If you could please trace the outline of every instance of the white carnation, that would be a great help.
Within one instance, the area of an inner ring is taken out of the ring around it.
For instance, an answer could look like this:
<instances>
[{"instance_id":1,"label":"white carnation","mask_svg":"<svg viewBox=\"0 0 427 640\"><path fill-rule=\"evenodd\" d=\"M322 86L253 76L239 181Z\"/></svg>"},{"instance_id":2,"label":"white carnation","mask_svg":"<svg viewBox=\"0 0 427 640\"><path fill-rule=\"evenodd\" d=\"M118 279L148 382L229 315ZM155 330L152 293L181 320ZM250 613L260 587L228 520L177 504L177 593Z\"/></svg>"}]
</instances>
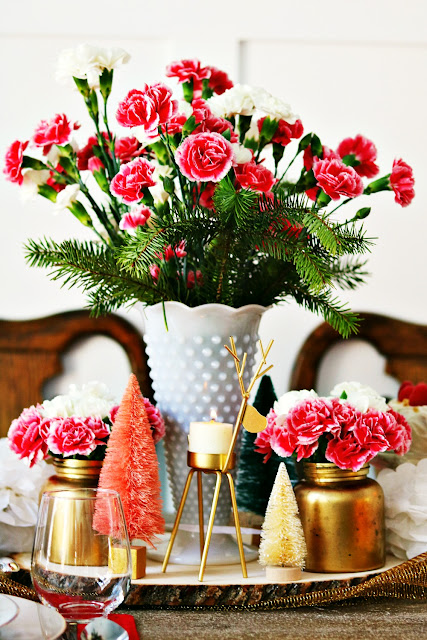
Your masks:
<instances>
[{"instance_id":1,"label":"white carnation","mask_svg":"<svg viewBox=\"0 0 427 640\"><path fill-rule=\"evenodd\" d=\"M39 185L45 184L49 178L50 172L47 170L39 170L27 169L23 175L23 181L21 187L21 195L23 200L26 201L34 199L38 194L38 189Z\"/></svg>"},{"instance_id":2,"label":"white carnation","mask_svg":"<svg viewBox=\"0 0 427 640\"><path fill-rule=\"evenodd\" d=\"M358 382L343 382L336 385L335 386L330 393L330 396L340 398L344 392L347 396L340 401L343 402L347 402L353 406L362 413L366 412L370 409L374 409L385 413L389 408L384 397L380 396L373 388L363 385Z\"/></svg>"},{"instance_id":3,"label":"white carnation","mask_svg":"<svg viewBox=\"0 0 427 640\"><path fill-rule=\"evenodd\" d=\"M236 164L245 164L251 161L253 156L251 151L242 145L238 143L232 143L233 153L233 159Z\"/></svg>"},{"instance_id":4,"label":"white carnation","mask_svg":"<svg viewBox=\"0 0 427 640\"><path fill-rule=\"evenodd\" d=\"M208 99L207 102L213 113L219 117L230 117L237 114L244 115L251 115L255 112L256 106L256 95L261 89L247 85L236 84L231 88L225 91L223 94L214 96Z\"/></svg>"},{"instance_id":5,"label":"white carnation","mask_svg":"<svg viewBox=\"0 0 427 640\"><path fill-rule=\"evenodd\" d=\"M76 201L80 192L80 188L78 184L73 184L65 186L67 187L58 193L54 207L54 212L58 213L69 207L72 203Z\"/></svg>"},{"instance_id":6,"label":"white carnation","mask_svg":"<svg viewBox=\"0 0 427 640\"><path fill-rule=\"evenodd\" d=\"M318 394L313 390L302 390L298 391L291 391L287 392L280 397L274 404L274 410L277 416L283 415L287 415L292 408L297 404L303 400L310 398L317 398Z\"/></svg>"},{"instance_id":7,"label":"white carnation","mask_svg":"<svg viewBox=\"0 0 427 640\"><path fill-rule=\"evenodd\" d=\"M163 182L160 177L172 177L173 173L172 167L168 165L162 165L154 161L152 163L155 167L154 171L152 175L152 179L156 182L155 186L149 188L149 190L154 199L155 204L163 203L169 198L169 194L164 190L163 186Z\"/></svg>"},{"instance_id":8,"label":"white carnation","mask_svg":"<svg viewBox=\"0 0 427 640\"><path fill-rule=\"evenodd\" d=\"M292 111L291 107L281 99L275 97L263 88L237 84L220 95L214 96L207 101L211 109L216 116L228 118L236 114L248 116L260 111L260 115L268 115L272 118L277 119L283 119L293 125L298 117Z\"/></svg>"},{"instance_id":9,"label":"white carnation","mask_svg":"<svg viewBox=\"0 0 427 640\"><path fill-rule=\"evenodd\" d=\"M98 382L90 382L79 387L76 385L70 385L68 394L64 395L59 395L51 400L45 400L41 406L41 410L43 417L47 418L62 417L69 417L73 416L86 417L90 416L104 418L108 416L112 407L117 404L115 398L111 393L106 385Z\"/></svg>"},{"instance_id":10,"label":"white carnation","mask_svg":"<svg viewBox=\"0 0 427 640\"><path fill-rule=\"evenodd\" d=\"M124 49L117 47L107 48L99 47L87 44L82 44L74 49L67 49L62 51L58 59L56 78L61 82L68 81L73 77L87 80L90 88L99 88L99 78L104 69L112 70L128 62L131 56Z\"/></svg>"}]
</instances>

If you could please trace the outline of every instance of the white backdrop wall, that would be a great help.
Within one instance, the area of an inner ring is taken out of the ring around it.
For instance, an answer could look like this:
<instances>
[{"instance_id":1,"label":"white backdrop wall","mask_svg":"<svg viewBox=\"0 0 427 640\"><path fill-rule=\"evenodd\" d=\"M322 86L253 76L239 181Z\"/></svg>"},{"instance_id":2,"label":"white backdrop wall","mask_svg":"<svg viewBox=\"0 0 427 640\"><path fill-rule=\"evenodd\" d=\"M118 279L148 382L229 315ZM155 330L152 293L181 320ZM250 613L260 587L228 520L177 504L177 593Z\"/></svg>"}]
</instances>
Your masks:
<instances>
[{"instance_id":1,"label":"white backdrop wall","mask_svg":"<svg viewBox=\"0 0 427 640\"><path fill-rule=\"evenodd\" d=\"M68 5L46 0L41 4L26 0L14 4L1 0L3 20L0 26L0 54L3 59L0 110L0 149L2 156L13 139L29 139L39 121L63 112L83 125L77 136L83 142L92 133L80 95L54 81L55 60L62 49L86 42L107 46L120 45L132 54L131 62L116 73L112 107L132 88L163 79L166 65L173 60L189 56L226 70L234 81L262 86L289 102L302 119L306 131L315 130L327 146L334 148L342 138L362 133L373 140L378 148L381 174L389 173L394 157L401 157L414 168L417 195L413 205L403 210L394 203L391 192L359 200L356 207L372 205L373 211L365 224L370 236L378 238L367 265L372 276L364 287L341 296L356 310L373 311L427 324L425 273L426 269L427 129L425 122L427 111L427 6L423 0L360 0L356 3L337 0L294 2L287 0L265 0L252 6L244 1L207 3L167 0L155 4L133 0L119 2L78 0ZM51 204L42 198L23 203L18 187L0 179L1 212L0 267L0 317L10 319L32 318L84 306L85 301L78 289L66 290L48 279L45 271L27 267L22 246L27 238L90 237L70 213L53 216ZM275 365L272 376L278 394L287 389L290 368L299 346L321 319L290 303L269 310L260 325L263 339L275 338L272 359ZM120 397L126 383L128 368L123 354L101 338L72 351L66 363L66 373L49 391L64 390L69 382L96 378L104 380ZM327 391L335 381L345 378L364 380L390 396L396 391L396 383L382 374L382 360L364 345L345 351L336 348L324 363L320 391ZM141 327L137 311L122 312Z\"/></svg>"}]
</instances>

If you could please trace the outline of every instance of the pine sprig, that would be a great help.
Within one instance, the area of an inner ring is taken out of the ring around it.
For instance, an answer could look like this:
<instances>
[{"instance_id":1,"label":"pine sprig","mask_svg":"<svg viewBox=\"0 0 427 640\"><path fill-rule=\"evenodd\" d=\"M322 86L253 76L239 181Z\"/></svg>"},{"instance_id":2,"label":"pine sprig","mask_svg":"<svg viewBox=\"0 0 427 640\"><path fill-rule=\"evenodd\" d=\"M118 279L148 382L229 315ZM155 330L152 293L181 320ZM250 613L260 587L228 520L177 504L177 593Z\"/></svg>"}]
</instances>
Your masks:
<instances>
[{"instance_id":1,"label":"pine sprig","mask_svg":"<svg viewBox=\"0 0 427 640\"><path fill-rule=\"evenodd\" d=\"M155 287L151 278L137 278L121 270L114 258L114 252L110 247L92 242L80 242L76 240L68 240L58 244L52 240L45 239L39 242L30 240L26 246L26 258L30 265L50 269L49 275L52 280L63 280L62 286L77 286L85 292L90 292L94 301L102 294L106 300L111 299L106 304L111 310L116 309L126 302L140 300L151 300L150 304L160 301L167 298L161 287ZM112 298L117 299L113 306Z\"/></svg>"}]
</instances>

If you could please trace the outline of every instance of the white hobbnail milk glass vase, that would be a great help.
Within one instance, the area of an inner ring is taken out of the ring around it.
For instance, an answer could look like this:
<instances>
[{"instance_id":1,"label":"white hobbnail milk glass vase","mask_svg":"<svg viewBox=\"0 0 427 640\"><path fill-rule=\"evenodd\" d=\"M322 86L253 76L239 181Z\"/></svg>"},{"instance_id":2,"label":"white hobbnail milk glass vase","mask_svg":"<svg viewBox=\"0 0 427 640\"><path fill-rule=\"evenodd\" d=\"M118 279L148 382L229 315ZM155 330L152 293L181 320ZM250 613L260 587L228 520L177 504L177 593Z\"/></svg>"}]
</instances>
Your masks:
<instances>
[{"instance_id":1,"label":"white hobbnail milk glass vase","mask_svg":"<svg viewBox=\"0 0 427 640\"><path fill-rule=\"evenodd\" d=\"M241 394L233 359L223 346L229 343L230 336L234 337L239 357L246 351L248 356L244 374L245 385L249 382L255 361L259 323L266 308L259 305L248 305L235 309L225 305L212 303L191 308L179 302L169 301L164 306L160 303L142 310L144 321L144 336L156 403L163 415L166 425L166 435L164 441L167 468L175 509L179 503L188 471L186 454L190 421L208 421L216 414L217 421L234 423L241 403ZM191 534L181 535L174 546L174 553L171 562L186 564L200 564L200 556L197 531ZM213 539L209 554L209 564L217 564L239 562L237 547L228 535L217 534ZM193 482L180 523L194 525L198 524L197 493ZM215 521L215 525L228 525L231 511L230 496L224 491L220 498ZM211 509L215 478L204 476L203 483L205 521ZM162 557L163 551L161 545L158 549L158 560Z\"/></svg>"}]
</instances>

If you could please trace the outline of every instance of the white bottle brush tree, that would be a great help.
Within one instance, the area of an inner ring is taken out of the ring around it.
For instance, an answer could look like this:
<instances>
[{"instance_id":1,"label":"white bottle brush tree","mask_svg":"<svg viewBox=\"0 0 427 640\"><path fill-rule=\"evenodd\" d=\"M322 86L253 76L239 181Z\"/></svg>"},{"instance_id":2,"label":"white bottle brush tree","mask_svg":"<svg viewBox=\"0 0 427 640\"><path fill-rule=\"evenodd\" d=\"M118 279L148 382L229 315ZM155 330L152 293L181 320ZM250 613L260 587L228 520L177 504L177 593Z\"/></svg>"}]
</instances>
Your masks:
<instances>
[{"instance_id":1,"label":"white bottle brush tree","mask_svg":"<svg viewBox=\"0 0 427 640\"><path fill-rule=\"evenodd\" d=\"M301 578L301 570L305 567L306 545L296 500L285 464L281 463L279 467L269 500L261 533L261 539L259 551L259 563L266 567L266 576L279 582L295 580Z\"/></svg>"}]
</instances>

